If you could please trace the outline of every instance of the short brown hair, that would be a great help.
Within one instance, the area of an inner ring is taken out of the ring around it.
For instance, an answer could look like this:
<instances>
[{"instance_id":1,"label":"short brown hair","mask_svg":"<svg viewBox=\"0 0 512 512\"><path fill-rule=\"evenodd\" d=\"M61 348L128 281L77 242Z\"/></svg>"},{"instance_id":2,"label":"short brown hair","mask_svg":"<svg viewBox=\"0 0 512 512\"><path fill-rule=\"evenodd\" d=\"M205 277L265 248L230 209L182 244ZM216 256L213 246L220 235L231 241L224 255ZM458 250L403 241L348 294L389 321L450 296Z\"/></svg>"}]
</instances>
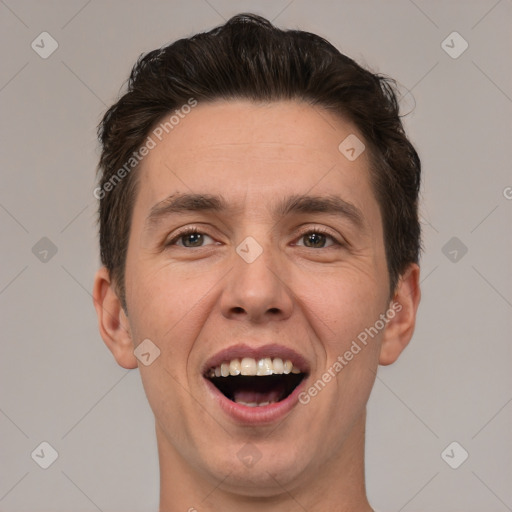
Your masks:
<instances>
[{"instance_id":1,"label":"short brown hair","mask_svg":"<svg viewBox=\"0 0 512 512\"><path fill-rule=\"evenodd\" d=\"M108 270L125 309L124 271L134 199L137 187L137 172L119 172L143 144L152 127L172 111L193 99L197 101L244 99L259 101L299 100L328 110L354 123L363 136L371 159L371 181L382 214L385 245L391 292L408 264L418 262L421 245L418 211L421 165L417 152L406 136L400 119L396 82L388 77L370 72L340 52L321 36L298 30L280 30L262 17L251 14L239 14L215 29L186 38L140 56L129 77L127 91L105 114L97 129L102 148L98 169L100 182L96 191L100 191L99 219L101 260Z\"/></svg>"}]
</instances>

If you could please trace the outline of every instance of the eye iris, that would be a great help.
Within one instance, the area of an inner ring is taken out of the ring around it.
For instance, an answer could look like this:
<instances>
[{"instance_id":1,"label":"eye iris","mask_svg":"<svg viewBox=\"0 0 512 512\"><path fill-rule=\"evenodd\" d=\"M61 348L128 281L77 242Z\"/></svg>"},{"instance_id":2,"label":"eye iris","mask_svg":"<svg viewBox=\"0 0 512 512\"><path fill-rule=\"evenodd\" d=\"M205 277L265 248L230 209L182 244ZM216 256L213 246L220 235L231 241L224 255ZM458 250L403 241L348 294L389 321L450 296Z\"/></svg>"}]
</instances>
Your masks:
<instances>
[{"instance_id":1,"label":"eye iris","mask_svg":"<svg viewBox=\"0 0 512 512\"><path fill-rule=\"evenodd\" d=\"M183 235L183 242L186 247L195 247L200 246L202 241L203 235L200 233L199 233L194 232ZM192 241L192 245L187 245L187 241Z\"/></svg>"},{"instance_id":2,"label":"eye iris","mask_svg":"<svg viewBox=\"0 0 512 512\"><path fill-rule=\"evenodd\" d=\"M325 241L325 235L318 233L311 233L304 236L306 241L305 244L308 247L320 247L324 245ZM312 240L312 245L308 245L310 240L311 242Z\"/></svg>"}]
</instances>

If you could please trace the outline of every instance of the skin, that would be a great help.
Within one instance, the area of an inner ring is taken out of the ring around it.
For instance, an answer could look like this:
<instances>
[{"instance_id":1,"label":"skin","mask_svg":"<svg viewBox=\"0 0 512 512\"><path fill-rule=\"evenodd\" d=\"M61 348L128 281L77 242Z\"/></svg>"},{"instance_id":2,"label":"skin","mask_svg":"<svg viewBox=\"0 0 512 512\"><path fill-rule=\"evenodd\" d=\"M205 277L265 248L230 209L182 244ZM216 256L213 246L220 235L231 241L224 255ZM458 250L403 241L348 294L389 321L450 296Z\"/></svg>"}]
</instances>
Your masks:
<instances>
[{"instance_id":1,"label":"skin","mask_svg":"<svg viewBox=\"0 0 512 512\"><path fill-rule=\"evenodd\" d=\"M412 336L420 297L418 265L411 264L401 277L394 293L390 294L380 209L369 182L369 162L367 151L351 162L337 148L350 133L364 140L352 124L329 113L296 101L259 104L239 100L198 105L146 156L141 165L126 262L126 313L122 308L106 268L97 271L93 292L101 336L123 368L138 368L155 420L161 475L160 511L266 510L271 511L370 511L364 484L364 435L366 407L378 365L394 363ZM200 369L210 356L238 342L259 346L273 341L295 349L310 362L312 385L365 329L373 325L395 300L402 309L307 405L299 404L279 423L257 427L240 425L224 413L206 392ZM343 216L302 213L276 219L271 212L276 201L291 194L337 195L361 210L363 221L359 227ZM197 212L167 217L149 230L145 220L153 206L175 192L221 194L232 208L229 212ZM147 367L134 358L133 349L147 337L158 346L162 354ZM264 249L250 265L237 254L236 247L249 235ZM181 227L195 226L205 235L202 247L188 247L194 239L186 236L165 247ZM251 467L246 467L236 453L249 442L262 457ZM311 245L303 232L320 227L329 231L325 244Z\"/></svg>"}]
</instances>

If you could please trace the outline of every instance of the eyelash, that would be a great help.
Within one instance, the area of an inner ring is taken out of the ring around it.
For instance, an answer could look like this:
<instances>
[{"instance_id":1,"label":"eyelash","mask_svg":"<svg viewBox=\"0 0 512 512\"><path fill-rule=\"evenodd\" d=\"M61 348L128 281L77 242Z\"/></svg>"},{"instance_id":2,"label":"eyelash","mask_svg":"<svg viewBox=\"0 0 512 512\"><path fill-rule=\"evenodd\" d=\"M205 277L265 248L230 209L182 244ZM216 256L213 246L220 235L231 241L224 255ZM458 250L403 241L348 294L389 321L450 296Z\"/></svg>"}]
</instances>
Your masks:
<instances>
[{"instance_id":1,"label":"eyelash","mask_svg":"<svg viewBox=\"0 0 512 512\"><path fill-rule=\"evenodd\" d=\"M324 228L320 227L314 227L306 230L300 233L298 239L302 238L309 234L319 234L324 235L329 238L333 241L333 245L341 246L345 246L345 244L336 239L330 232ZM179 232L170 240L165 244L166 247L173 246L180 239L190 234L204 234L210 236L206 233L200 230L196 227L188 227L190 228L185 228L180 232ZM327 249L332 246L327 247L322 247L318 249ZM187 247L183 247L186 249L191 249Z\"/></svg>"}]
</instances>

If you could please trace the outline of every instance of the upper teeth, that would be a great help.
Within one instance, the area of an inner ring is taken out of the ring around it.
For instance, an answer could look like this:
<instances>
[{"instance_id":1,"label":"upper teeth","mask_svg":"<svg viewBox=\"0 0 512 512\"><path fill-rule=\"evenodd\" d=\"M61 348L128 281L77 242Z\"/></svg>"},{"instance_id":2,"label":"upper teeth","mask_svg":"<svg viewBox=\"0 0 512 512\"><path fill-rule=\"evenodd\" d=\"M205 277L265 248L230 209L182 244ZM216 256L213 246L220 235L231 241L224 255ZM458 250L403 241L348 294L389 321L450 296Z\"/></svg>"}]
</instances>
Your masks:
<instances>
[{"instance_id":1,"label":"upper teeth","mask_svg":"<svg viewBox=\"0 0 512 512\"><path fill-rule=\"evenodd\" d=\"M234 359L230 361L224 361L221 365L209 370L209 377L222 377L242 375L245 376L264 376L276 374L287 374L292 373L297 374L301 371L289 360L283 360L280 358L263 358L258 360L248 357L241 359Z\"/></svg>"}]
</instances>

